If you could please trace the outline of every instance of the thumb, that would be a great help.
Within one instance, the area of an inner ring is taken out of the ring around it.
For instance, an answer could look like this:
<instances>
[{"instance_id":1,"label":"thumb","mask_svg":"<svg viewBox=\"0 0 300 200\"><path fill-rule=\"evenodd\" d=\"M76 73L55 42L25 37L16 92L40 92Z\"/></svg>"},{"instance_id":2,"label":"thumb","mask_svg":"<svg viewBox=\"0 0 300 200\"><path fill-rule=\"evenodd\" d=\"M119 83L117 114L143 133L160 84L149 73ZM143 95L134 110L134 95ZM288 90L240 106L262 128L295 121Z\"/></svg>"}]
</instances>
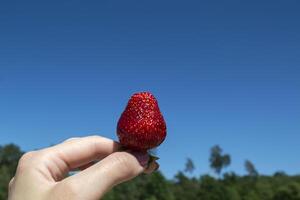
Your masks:
<instances>
[{"instance_id":1,"label":"thumb","mask_svg":"<svg viewBox=\"0 0 300 200\"><path fill-rule=\"evenodd\" d=\"M145 169L149 159L149 155L146 153L135 152L131 153L125 152L115 152L106 157L99 162L81 172L66 179L65 179L59 184L57 186L61 185L68 190L71 190L70 194L68 194L68 199L72 194L77 197L73 199L97 200L102 197L105 193L107 191L114 186L120 183L131 179L142 173ZM64 192L67 191L63 188Z\"/></svg>"}]
</instances>

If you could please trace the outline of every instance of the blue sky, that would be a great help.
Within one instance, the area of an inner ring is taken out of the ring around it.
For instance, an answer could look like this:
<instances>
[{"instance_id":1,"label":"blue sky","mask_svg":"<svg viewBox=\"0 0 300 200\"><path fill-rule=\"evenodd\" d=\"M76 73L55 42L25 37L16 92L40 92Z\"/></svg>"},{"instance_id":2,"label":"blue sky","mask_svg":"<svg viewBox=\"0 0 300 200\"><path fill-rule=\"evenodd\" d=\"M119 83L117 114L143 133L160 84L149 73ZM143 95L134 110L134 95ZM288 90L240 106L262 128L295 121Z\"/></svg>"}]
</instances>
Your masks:
<instances>
[{"instance_id":1,"label":"blue sky","mask_svg":"<svg viewBox=\"0 0 300 200\"><path fill-rule=\"evenodd\" d=\"M152 91L157 98L168 125L168 137L158 150L162 170L169 178L184 166L185 159L190 156L196 164L196 175L203 173L211 173L208 162L209 148L218 143L232 158L232 165L226 170L244 174L244 159L250 159L261 173L271 174L278 170L283 170L291 174L299 173L300 165L300 62L300 5L299 1L201 1L81 1L78 0L41 2L29 0L30 1L0 1L0 144L15 143L25 150L31 150L58 143L69 137L97 134L116 139L115 129L118 118L131 94L138 91Z\"/></svg>"}]
</instances>

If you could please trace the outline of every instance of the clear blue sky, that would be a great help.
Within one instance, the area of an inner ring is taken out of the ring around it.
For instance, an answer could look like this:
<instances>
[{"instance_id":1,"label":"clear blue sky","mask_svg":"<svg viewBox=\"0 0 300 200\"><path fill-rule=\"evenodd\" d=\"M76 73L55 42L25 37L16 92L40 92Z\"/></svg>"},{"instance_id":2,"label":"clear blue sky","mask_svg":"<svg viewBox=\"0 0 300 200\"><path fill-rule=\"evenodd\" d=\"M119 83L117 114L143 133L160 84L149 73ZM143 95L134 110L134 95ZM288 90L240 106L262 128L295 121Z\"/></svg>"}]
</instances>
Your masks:
<instances>
[{"instance_id":1,"label":"clear blue sky","mask_svg":"<svg viewBox=\"0 0 300 200\"><path fill-rule=\"evenodd\" d=\"M300 11L300 2L295 0L287 1L176 1L81 1L77 0L61 1L22 1L1 1L0 6L0 144L15 143L25 150L40 148L60 142L69 137L97 134L116 139L115 129L118 118L131 94L138 91L152 91L158 99L168 125L168 137L158 150L162 171L169 177L184 167L185 157L192 157L197 167L196 174L210 172L208 165L209 148L217 143L232 156L232 165L226 170L233 170L241 174L245 173L243 163L245 159L250 159L261 173L270 174L278 170L283 170L291 174L300 173Z\"/></svg>"}]
</instances>

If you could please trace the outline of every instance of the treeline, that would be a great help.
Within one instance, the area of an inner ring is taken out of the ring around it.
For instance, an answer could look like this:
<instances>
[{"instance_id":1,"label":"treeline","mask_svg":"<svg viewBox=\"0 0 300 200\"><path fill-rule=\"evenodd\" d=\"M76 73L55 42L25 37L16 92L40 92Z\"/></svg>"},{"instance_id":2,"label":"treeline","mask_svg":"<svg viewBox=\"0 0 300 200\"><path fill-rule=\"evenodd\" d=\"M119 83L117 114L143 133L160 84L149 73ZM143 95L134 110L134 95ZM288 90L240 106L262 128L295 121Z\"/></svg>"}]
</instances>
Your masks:
<instances>
[{"instance_id":1,"label":"treeline","mask_svg":"<svg viewBox=\"0 0 300 200\"><path fill-rule=\"evenodd\" d=\"M222 179L217 179L208 175L204 175L198 178L188 178L184 173L180 172L175 176L173 180L167 180L160 172L156 172L151 175L142 175L131 181L120 185L111 190L104 198L104 200L198 200L196 199L203 200L300 200L300 176L288 176L282 173L277 173L272 176L259 176L254 178L250 176L238 176L233 173L226 173Z\"/></svg>"},{"instance_id":2,"label":"treeline","mask_svg":"<svg viewBox=\"0 0 300 200\"><path fill-rule=\"evenodd\" d=\"M222 174L222 170L231 164L231 158L229 154L225 154L218 145L212 147L209 159L210 167L216 174L218 178L213 177L209 175L203 175L199 177L194 177L192 176L195 166L192 160L188 158L185 165L185 169L177 173L172 180L167 180L159 171L151 175L142 175L131 181L116 187L105 196L104 200L198 200L196 199L203 200L300 200L300 176L289 176L282 172L277 172L272 176L267 176L259 175L259 173L252 162L248 160L245 160L244 166L247 173L245 176L239 176L233 172L229 172Z\"/></svg>"},{"instance_id":3,"label":"treeline","mask_svg":"<svg viewBox=\"0 0 300 200\"><path fill-rule=\"evenodd\" d=\"M163 174L159 171L149 175L142 175L130 181L117 186L107 193L103 200L192 200L196 199L205 200L300 200L300 175L296 176L289 176L283 172L277 172L271 176L260 175L251 161L245 160L245 169L248 175L240 176L233 172L221 173L225 167L229 166L231 162L231 158L229 154L225 154L219 146L215 146L211 148L209 160L210 167L216 174L216 176L204 175L197 177L194 175L195 165L191 159L187 159L183 170L178 172L171 180L165 178ZM23 153L18 146L12 144L0 146L0 200L7 200L8 183L14 174L19 159Z\"/></svg>"}]
</instances>

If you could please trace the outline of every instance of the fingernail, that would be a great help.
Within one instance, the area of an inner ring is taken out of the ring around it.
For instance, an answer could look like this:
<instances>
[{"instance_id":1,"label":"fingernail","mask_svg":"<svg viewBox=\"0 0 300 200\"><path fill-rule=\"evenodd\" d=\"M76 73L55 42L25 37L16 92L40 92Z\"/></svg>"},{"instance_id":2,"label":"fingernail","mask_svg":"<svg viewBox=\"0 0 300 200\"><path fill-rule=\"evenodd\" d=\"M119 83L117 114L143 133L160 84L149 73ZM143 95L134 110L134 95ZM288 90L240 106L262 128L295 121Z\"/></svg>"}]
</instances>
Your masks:
<instances>
[{"instance_id":1,"label":"fingernail","mask_svg":"<svg viewBox=\"0 0 300 200\"><path fill-rule=\"evenodd\" d=\"M149 161L149 157L148 153L138 152L139 151L134 151L130 153L135 156L139 162L141 166L145 167L147 166Z\"/></svg>"}]
</instances>

